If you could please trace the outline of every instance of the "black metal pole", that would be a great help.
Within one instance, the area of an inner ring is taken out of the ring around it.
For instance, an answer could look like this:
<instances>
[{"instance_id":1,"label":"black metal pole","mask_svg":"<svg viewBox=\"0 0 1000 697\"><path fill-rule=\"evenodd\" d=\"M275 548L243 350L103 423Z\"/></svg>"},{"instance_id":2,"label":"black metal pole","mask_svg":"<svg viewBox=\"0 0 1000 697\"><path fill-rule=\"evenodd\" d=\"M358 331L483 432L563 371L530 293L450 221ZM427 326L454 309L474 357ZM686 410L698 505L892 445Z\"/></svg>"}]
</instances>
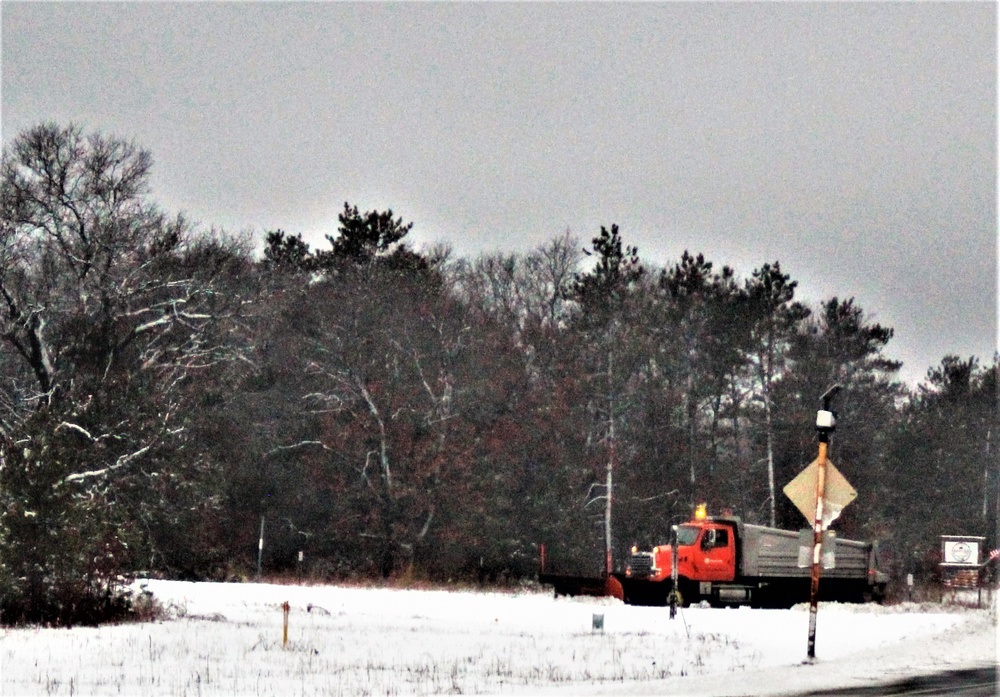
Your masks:
<instances>
[{"instance_id":1,"label":"black metal pole","mask_svg":"<svg viewBox=\"0 0 1000 697\"><path fill-rule=\"evenodd\" d=\"M671 589L669 601L670 611L669 619L674 619L676 615L678 600L678 551L677 547L678 543L678 525L672 525L671 562Z\"/></svg>"}]
</instances>

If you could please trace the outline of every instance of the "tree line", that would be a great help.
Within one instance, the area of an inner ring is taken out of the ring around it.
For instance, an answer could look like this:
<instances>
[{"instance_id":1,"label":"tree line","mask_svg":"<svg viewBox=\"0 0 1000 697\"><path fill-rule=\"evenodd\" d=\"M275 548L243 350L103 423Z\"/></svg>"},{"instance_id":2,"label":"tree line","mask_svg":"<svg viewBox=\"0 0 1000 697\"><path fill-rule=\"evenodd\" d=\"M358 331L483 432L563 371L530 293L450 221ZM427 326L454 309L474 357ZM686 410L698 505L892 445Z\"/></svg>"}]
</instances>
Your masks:
<instances>
[{"instance_id":1,"label":"tree line","mask_svg":"<svg viewBox=\"0 0 1000 697\"><path fill-rule=\"evenodd\" d=\"M1000 504L996 465L998 358L945 356L912 391L895 378L901 365L889 356L892 329L873 322L852 297L831 297L811 307L796 298L797 282L774 260L745 278L693 252L662 268L646 262L615 224L583 243L567 232L528 252L460 258L443 246L415 250L406 239L413 226L390 211L362 211L346 203L325 249L278 229L267 233L262 254L252 241L198 226L157 206L150 193L151 154L131 141L49 123L25 131L3 149L0 191L0 622L95 623L129 611L123 584L135 573L194 579L235 579L253 575L262 523L267 540L261 561L268 573L301 572L327 579L417 578L438 581L514 581L535 575L540 543L548 544L550 562L569 572L598 574L622 563L632 544L654 545L700 501L753 522L795 529L806 523L780 490L816 455L814 420L820 394L841 384L831 457L860 494L835 525L843 536L879 539L893 573L932 577L940 534L995 535Z\"/></svg>"}]
</instances>

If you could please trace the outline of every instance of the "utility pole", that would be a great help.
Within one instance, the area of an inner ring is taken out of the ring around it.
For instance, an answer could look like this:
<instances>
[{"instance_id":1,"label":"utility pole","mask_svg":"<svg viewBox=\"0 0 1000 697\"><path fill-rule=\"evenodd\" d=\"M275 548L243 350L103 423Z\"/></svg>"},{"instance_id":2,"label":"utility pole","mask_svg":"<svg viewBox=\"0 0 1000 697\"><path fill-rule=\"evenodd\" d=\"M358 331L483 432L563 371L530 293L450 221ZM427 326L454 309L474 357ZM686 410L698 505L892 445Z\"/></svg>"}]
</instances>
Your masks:
<instances>
[{"instance_id":1,"label":"utility pole","mask_svg":"<svg viewBox=\"0 0 1000 697\"><path fill-rule=\"evenodd\" d=\"M840 389L840 385L835 385L822 395L823 408L817 412L816 427L819 442L817 463L816 508L813 529L813 549L810 594L810 610L808 644L808 660L815 660L816 623L818 607L818 596L821 565L821 551L823 536L823 512L826 481L826 468L828 460L829 435L835 430L836 420L835 414L831 409L831 403L834 396Z\"/></svg>"}]
</instances>

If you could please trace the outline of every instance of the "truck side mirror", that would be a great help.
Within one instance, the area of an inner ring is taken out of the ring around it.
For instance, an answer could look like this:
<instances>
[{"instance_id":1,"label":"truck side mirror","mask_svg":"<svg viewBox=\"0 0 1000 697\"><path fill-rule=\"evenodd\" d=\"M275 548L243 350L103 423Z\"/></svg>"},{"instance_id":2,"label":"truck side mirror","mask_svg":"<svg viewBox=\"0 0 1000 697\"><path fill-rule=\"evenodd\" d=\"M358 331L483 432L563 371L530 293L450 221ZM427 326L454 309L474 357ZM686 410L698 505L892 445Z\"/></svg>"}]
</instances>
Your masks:
<instances>
[{"instance_id":1,"label":"truck side mirror","mask_svg":"<svg viewBox=\"0 0 1000 697\"><path fill-rule=\"evenodd\" d=\"M702 539L701 548L704 550L708 550L712 549L715 545L716 537L716 530L712 529L705 531Z\"/></svg>"}]
</instances>

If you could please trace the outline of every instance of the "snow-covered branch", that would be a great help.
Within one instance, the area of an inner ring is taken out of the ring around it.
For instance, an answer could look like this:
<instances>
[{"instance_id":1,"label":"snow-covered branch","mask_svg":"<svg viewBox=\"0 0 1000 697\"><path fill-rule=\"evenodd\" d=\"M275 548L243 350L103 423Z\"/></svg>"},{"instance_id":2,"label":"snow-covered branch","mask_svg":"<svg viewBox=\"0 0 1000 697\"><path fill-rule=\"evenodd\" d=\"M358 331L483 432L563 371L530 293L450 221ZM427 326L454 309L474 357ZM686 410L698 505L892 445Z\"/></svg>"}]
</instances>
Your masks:
<instances>
[{"instance_id":1,"label":"snow-covered branch","mask_svg":"<svg viewBox=\"0 0 1000 697\"><path fill-rule=\"evenodd\" d=\"M57 432L63 428L75 431L86 437L88 440L93 441L97 440L89 431L78 425L64 421L58 424L54 430Z\"/></svg>"},{"instance_id":2,"label":"snow-covered branch","mask_svg":"<svg viewBox=\"0 0 1000 697\"><path fill-rule=\"evenodd\" d=\"M326 451L331 451L332 449L321 441L317 440L305 440L294 444L276 447L266 453L266 455L270 456L282 451L288 451L310 446L317 446Z\"/></svg>"},{"instance_id":3,"label":"snow-covered branch","mask_svg":"<svg viewBox=\"0 0 1000 697\"><path fill-rule=\"evenodd\" d=\"M111 472L121 469L142 456L152 448L150 444L134 452L123 455L116 460L115 464L104 468L77 473L69 475L55 485L53 489L64 483L72 483L106 475Z\"/></svg>"}]
</instances>

